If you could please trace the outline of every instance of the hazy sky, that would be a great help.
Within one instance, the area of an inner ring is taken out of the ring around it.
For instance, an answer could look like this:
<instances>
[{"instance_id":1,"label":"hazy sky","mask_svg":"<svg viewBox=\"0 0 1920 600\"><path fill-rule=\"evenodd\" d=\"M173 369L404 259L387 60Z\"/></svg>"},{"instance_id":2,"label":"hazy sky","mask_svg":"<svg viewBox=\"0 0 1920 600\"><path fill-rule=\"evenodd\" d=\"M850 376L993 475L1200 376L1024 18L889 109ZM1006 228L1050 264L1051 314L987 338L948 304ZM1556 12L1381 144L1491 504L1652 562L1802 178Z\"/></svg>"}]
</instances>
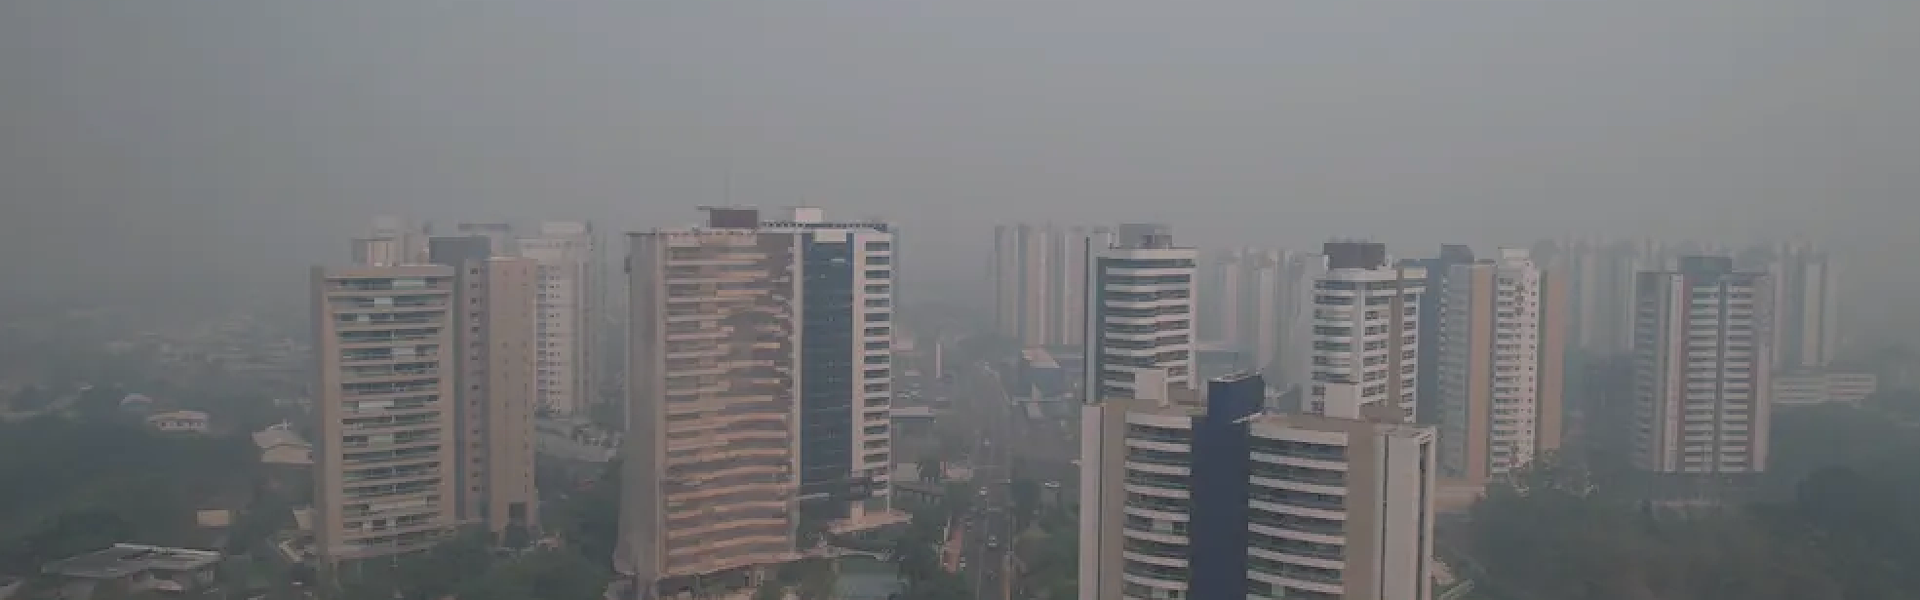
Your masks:
<instances>
[{"instance_id":1,"label":"hazy sky","mask_svg":"<svg viewBox=\"0 0 1920 600\"><path fill-rule=\"evenodd\" d=\"M906 223L919 266L980 273L992 223L1012 220L1169 221L1186 241L1309 246L1330 236L1374 236L1406 253L1440 241L1518 242L1561 233L1610 231L1695 238L1793 235L1902 251L1885 264L1911 264L1920 210L1920 3L1909 0L1669 2L901 1L457 1L19 0L0 3L0 241L15 275L70 270L131 285L346 258L345 241L378 213L414 214L440 221L590 217L617 231L684 223L700 203L817 204L844 215L886 214Z\"/></svg>"}]
</instances>

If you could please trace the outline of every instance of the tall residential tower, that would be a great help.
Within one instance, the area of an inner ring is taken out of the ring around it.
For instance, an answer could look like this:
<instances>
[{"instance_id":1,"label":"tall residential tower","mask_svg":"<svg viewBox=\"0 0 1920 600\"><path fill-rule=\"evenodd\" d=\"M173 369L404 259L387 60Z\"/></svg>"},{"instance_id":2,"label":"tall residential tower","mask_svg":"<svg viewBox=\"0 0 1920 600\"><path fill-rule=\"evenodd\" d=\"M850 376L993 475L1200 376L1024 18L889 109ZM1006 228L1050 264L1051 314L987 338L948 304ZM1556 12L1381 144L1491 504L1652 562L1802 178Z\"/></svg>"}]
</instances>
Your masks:
<instances>
[{"instance_id":1,"label":"tall residential tower","mask_svg":"<svg viewBox=\"0 0 1920 600\"><path fill-rule=\"evenodd\" d=\"M1417 402L1418 339L1421 295L1425 293L1426 273L1418 266L1392 266L1383 244L1364 242L1328 242L1324 247L1328 270L1317 283L1315 290L1312 383L1302 398L1304 412L1350 418L1356 413L1338 414L1329 410L1355 410L1368 405L1383 404L1400 408L1409 422L1416 416Z\"/></svg>"},{"instance_id":2,"label":"tall residential tower","mask_svg":"<svg viewBox=\"0 0 1920 600\"><path fill-rule=\"evenodd\" d=\"M453 331L457 326L453 308L456 291L454 268L442 266L402 265L313 269L311 282L316 373L315 396L314 534L317 552L325 565L421 550L442 539L457 522L455 466L457 433L454 374L459 364Z\"/></svg>"},{"instance_id":3,"label":"tall residential tower","mask_svg":"<svg viewBox=\"0 0 1920 600\"><path fill-rule=\"evenodd\" d=\"M1479 484L1518 468L1560 445L1566 309L1562 283L1536 267L1525 250L1502 248L1496 258L1450 266L1441 288L1430 292L1440 297L1437 313L1422 316L1437 323L1436 355L1422 357L1423 363L1436 365L1435 396L1423 400L1435 406L1440 426L1440 462L1443 475Z\"/></svg>"},{"instance_id":4,"label":"tall residential tower","mask_svg":"<svg viewBox=\"0 0 1920 600\"><path fill-rule=\"evenodd\" d=\"M1191 388L1199 383L1193 379L1195 326L1193 290L1198 252L1192 248L1175 246L1168 226L1153 224L1121 225L1116 240L1104 247L1105 235L1091 235L1083 239L1088 259L1085 284L1087 299L1084 351L1083 397L1087 402L1135 397L1139 390L1140 372L1153 370L1164 374L1164 384Z\"/></svg>"},{"instance_id":5,"label":"tall residential tower","mask_svg":"<svg viewBox=\"0 0 1920 600\"><path fill-rule=\"evenodd\" d=\"M1761 472L1766 469L1770 418L1771 286L1767 273L1735 271L1732 258L1693 256L1679 258L1678 269L1642 272L1638 277L1634 347L1636 368L1636 430L1634 463L1641 469L1658 473L1709 474Z\"/></svg>"}]
</instances>

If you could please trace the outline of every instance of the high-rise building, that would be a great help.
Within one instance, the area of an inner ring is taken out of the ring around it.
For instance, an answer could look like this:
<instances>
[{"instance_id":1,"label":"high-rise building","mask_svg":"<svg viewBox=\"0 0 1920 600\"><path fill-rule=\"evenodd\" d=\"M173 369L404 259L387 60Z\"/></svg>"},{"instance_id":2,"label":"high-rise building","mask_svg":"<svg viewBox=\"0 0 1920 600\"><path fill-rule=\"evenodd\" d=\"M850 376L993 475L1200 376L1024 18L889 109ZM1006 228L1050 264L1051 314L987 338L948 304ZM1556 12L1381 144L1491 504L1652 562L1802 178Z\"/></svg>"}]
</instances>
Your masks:
<instances>
[{"instance_id":1,"label":"high-rise building","mask_svg":"<svg viewBox=\"0 0 1920 600\"><path fill-rule=\"evenodd\" d=\"M892 443L891 419L894 288L896 246L890 224L877 221L829 221L818 208L795 208L787 215L760 223L762 233L794 236L799 250L800 296L800 452L799 493L809 516L856 526L876 522L875 517L889 517Z\"/></svg>"},{"instance_id":2,"label":"high-rise building","mask_svg":"<svg viewBox=\"0 0 1920 600\"><path fill-rule=\"evenodd\" d=\"M1417 365L1416 396L1420 398L1439 399L1439 360L1432 360L1439 355L1441 302L1448 296L1441 291L1446 289L1446 281L1453 265L1473 263L1475 259L1472 250L1466 245L1445 244L1441 246L1439 254L1432 258L1403 260L1403 264L1422 268L1427 276L1425 287L1429 292L1421 296L1419 307L1422 318L1419 323L1419 356L1428 357ZM1421 405L1414 421L1425 424L1436 424L1440 422L1438 402L1428 402Z\"/></svg>"},{"instance_id":3,"label":"high-rise building","mask_svg":"<svg viewBox=\"0 0 1920 600\"><path fill-rule=\"evenodd\" d=\"M459 235L466 236L481 236L487 238L490 244L490 253L495 256L512 256L518 254L511 224L506 223L459 223L456 228Z\"/></svg>"},{"instance_id":4,"label":"high-rise building","mask_svg":"<svg viewBox=\"0 0 1920 600\"><path fill-rule=\"evenodd\" d=\"M1313 345L1316 291L1317 283L1326 274L1326 261L1323 255L1290 251L1284 254L1280 277L1279 327L1277 359L1265 374L1268 384L1282 390L1303 390L1311 384L1313 365Z\"/></svg>"},{"instance_id":5,"label":"high-rise building","mask_svg":"<svg viewBox=\"0 0 1920 600\"><path fill-rule=\"evenodd\" d=\"M361 266L390 266L426 263L427 242L430 229L425 226L415 227L405 218L394 216L376 217L367 236L353 239L352 244L352 263Z\"/></svg>"},{"instance_id":6,"label":"high-rise building","mask_svg":"<svg viewBox=\"0 0 1920 600\"><path fill-rule=\"evenodd\" d=\"M1773 326L1774 371L1824 368L1831 364L1839 342L1837 277L1836 266L1826 252L1809 244L1775 244L1745 253L1742 267L1767 271L1770 276L1770 292L1774 318Z\"/></svg>"},{"instance_id":7,"label":"high-rise building","mask_svg":"<svg viewBox=\"0 0 1920 600\"><path fill-rule=\"evenodd\" d=\"M1655 241L1629 241L1607 242L1589 239L1556 241L1535 244L1534 258L1543 269L1564 278L1568 296L1568 334L1574 348L1593 358L1625 355L1632 352L1636 277L1641 271L1669 269L1676 255L1676 249Z\"/></svg>"},{"instance_id":8,"label":"high-rise building","mask_svg":"<svg viewBox=\"0 0 1920 600\"><path fill-rule=\"evenodd\" d=\"M1435 353L1422 357L1422 367L1435 364L1437 375L1434 395L1422 399L1438 410L1441 474L1477 485L1518 468L1560 446L1566 311L1564 286L1555 278L1535 266L1526 250L1502 248L1494 259L1452 264L1440 287L1428 293L1440 298L1434 313L1424 314L1422 324L1437 323Z\"/></svg>"},{"instance_id":9,"label":"high-rise building","mask_svg":"<svg viewBox=\"0 0 1920 600\"><path fill-rule=\"evenodd\" d=\"M431 262L454 269L456 314L461 324L454 332L454 346L459 352L454 373L455 456L456 504L461 522L482 524L497 535L512 527L536 528L539 522L538 495L535 484L536 428L536 299L538 286L537 263L528 259L492 255L492 242L484 236L433 237L429 243Z\"/></svg>"},{"instance_id":10,"label":"high-rise building","mask_svg":"<svg viewBox=\"0 0 1920 600\"><path fill-rule=\"evenodd\" d=\"M453 307L456 291L454 268L429 265L314 268L311 281L316 368L315 397L314 533L318 555L326 565L426 549L457 524L455 457L457 437L454 374L459 365L454 330L458 328Z\"/></svg>"},{"instance_id":11,"label":"high-rise building","mask_svg":"<svg viewBox=\"0 0 1920 600\"><path fill-rule=\"evenodd\" d=\"M598 295L602 266L598 261L599 252L591 225L583 222L550 222L541 224L538 237L522 237L516 242L520 255L537 262L539 283L536 318L537 371L535 398L538 406L556 415L566 417L585 414L595 398L595 369L598 349L593 336L599 325L600 299Z\"/></svg>"},{"instance_id":12,"label":"high-rise building","mask_svg":"<svg viewBox=\"0 0 1920 600\"><path fill-rule=\"evenodd\" d=\"M996 333L1019 341L1026 346L1056 346L1082 343L1084 335L1084 289L1078 285L1087 260L1085 239L1090 236L1105 236L1105 229L1022 224L996 227L993 267Z\"/></svg>"},{"instance_id":13,"label":"high-rise building","mask_svg":"<svg viewBox=\"0 0 1920 600\"><path fill-rule=\"evenodd\" d=\"M805 253L796 234L762 231L758 210L713 208L704 227L629 234L629 373L619 538L613 562L636 598L660 598L694 590L747 589L765 576L765 568L794 558L802 451L799 441L804 393L802 307ZM888 328L875 325L877 338Z\"/></svg>"},{"instance_id":14,"label":"high-rise building","mask_svg":"<svg viewBox=\"0 0 1920 600\"><path fill-rule=\"evenodd\" d=\"M1216 253L1201 275L1196 292L1201 339L1221 349L1234 352L1243 362L1241 369L1268 372L1277 372L1290 317L1299 307L1290 293L1297 288L1289 278L1288 271L1293 253L1277 250L1248 249Z\"/></svg>"},{"instance_id":15,"label":"high-rise building","mask_svg":"<svg viewBox=\"0 0 1920 600\"><path fill-rule=\"evenodd\" d=\"M1435 453L1433 428L1401 424L1398 408L1379 404L1359 410L1364 418L1347 419L1313 415L1260 413L1267 385L1257 376L1244 375L1209 381L1204 409L1153 398L1121 399L1083 408L1078 594L1085 600L1120 598L1357 598L1425 600L1431 598Z\"/></svg>"},{"instance_id":16,"label":"high-rise building","mask_svg":"<svg viewBox=\"0 0 1920 600\"><path fill-rule=\"evenodd\" d=\"M1330 242L1324 245L1327 272L1315 283L1312 384L1302 399L1304 412L1349 418L1356 414L1329 412L1382 404L1399 407L1410 421L1417 415L1418 333L1421 295L1425 292L1426 274L1419 266L1392 266L1383 244L1364 242Z\"/></svg>"},{"instance_id":17,"label":"high-rise building","mask_svg":"<svg viewBox=\"0 0 1920 600\"><path fill-rule=\"evenodd\" d=\"M1679 258L1677 269L1640 273L1635 334L1636 408L1635 466L1658 473L1705 474L1762 472L1766 468L1770 414L1771 314L1771 283L1766 272L1736 271L1731 258L1692 256Z\"/></svg>"},{"instance_id":18,"label":"high-rise building","mask_svg":"<svg viewBox=\"0 0 1920 600\"><path fill-rule=\"evenodd\" d=\"M1194 309L1193 290L1198 252L1192 248L1174 246L1169 226L1154 224L1121 225L1116 240L1105 246L1105 235L1088 235L1083 242L1088 257L1085 285L1087 300L1084 352L1083 396L1086 401L1131 398L1139 391L1138 376L1145 371L1164 372L1166 384L1191 388L1198 383L1194 378Z\"/></svg>"}]
</instances>

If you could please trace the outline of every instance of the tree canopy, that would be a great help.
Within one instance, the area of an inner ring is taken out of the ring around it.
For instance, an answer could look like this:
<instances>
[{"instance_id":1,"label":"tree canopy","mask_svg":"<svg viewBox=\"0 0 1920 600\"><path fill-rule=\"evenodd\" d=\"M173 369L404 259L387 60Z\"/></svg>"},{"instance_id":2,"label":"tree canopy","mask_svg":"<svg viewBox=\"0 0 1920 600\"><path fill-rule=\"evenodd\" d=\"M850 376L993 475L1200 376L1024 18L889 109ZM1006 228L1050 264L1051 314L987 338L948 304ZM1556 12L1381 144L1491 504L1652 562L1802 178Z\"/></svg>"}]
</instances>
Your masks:
<instances>
[{"instance_id":1,"label":"tree canopy","mask_svg":"<svg viewBox=\"0 0 1920 600\"><path fill-rule=\"evenodd\" d=\"M1899 600L1920 597L1920 533L1920 475L1909 463L1920 447L1920 430L1855 407L1825 407L1775 415L1772 471L1762 477L1755 496L1708 504L1653 503L1596 487L1588 467L1548 456L1491 488L1473 509L1456 547L1442 553L1458 574L1476 580L1476 592L1496 600Z\"/></svg>"}]
</instances>

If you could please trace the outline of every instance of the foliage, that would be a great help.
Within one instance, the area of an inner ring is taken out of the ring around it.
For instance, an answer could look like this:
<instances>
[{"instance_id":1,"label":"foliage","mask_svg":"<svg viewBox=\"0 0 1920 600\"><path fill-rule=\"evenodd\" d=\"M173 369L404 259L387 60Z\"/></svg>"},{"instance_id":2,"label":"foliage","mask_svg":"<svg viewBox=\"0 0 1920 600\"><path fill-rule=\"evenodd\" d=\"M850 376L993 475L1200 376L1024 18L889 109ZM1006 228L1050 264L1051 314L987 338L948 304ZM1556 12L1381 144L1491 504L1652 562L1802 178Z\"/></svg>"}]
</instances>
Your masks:
<instances>
[{"instance_id":1,"label":"foliage","mask_svg":"<svg viewBox=\"0 0 1920 600\"><path fill-rule=\"evenodd\" d=\"M1038 512L1041 499L1041 487L1038 481L1025 477L1014 478L1009 491L1016 528L1023 529L1031 525Z\"/></svg>"},{"instance_id":2,"label":"foliage","mask_svg":"<svg viewBox=\"0 0 1920 600\"><path fill-rule=\"evenodd\" d=\"M491 534L482 529L470 529L424 552L397 558L386 564L371 563L362 566L358 574L342 586L340 598L395 598L399 600L439 600L450 596L463 600L592 600L602 597L608 578L603 568L579 553L566 550L535 549L517 553L496 553Z\"/></svg>"},{"instance_id":3,"label":"foliage","mask_svg":"<svg viewBox=\"0 0 1920 600\"><path fill-rule=\"evenodd\" d=\"M1473 509L1463 538L1465 554L1449 557L1457 572L1476 581L1478 592L1495 599L1618 600L1895 600L1920 597L1920 522L1920 475L1909 467L1920 431L1889 424L1858 408L1819 408L1776 416L1774 450L1777 468L1762 488L1791 490L1766 504L1681 507L1634 501L1621 494L1597 492L1586 469L1548 456L1491 489Z\"/></svg>"},{"instance_id":4,"label":"foliage","mask_svg":"<svg viewBox=\"0 0 1920 600\"><path fill-rule=\"evenodd\" d=\"M77 422L57 417L43 417L15 423L0 423L0 470L9 482L28 482L32 485L0 485L0 571L31 572L46 562L119 542L205 546L194 522L194 511L223 496L243 494L251 488L255 464L253 447L243 438L161 436L135 424L106 421Z\"/></svg>"},{"instance_id":5,"label":"foliage","mask_svg":"<svg viewBox=\"0 0 1920 600\"><path fill-rule=\"evenodd\" d=\"M929 457L918 460L918 476L921 482L926 483L940 483L944 478L943 465L941 460L937 458Z\"/></svg>"}]
</instances>

